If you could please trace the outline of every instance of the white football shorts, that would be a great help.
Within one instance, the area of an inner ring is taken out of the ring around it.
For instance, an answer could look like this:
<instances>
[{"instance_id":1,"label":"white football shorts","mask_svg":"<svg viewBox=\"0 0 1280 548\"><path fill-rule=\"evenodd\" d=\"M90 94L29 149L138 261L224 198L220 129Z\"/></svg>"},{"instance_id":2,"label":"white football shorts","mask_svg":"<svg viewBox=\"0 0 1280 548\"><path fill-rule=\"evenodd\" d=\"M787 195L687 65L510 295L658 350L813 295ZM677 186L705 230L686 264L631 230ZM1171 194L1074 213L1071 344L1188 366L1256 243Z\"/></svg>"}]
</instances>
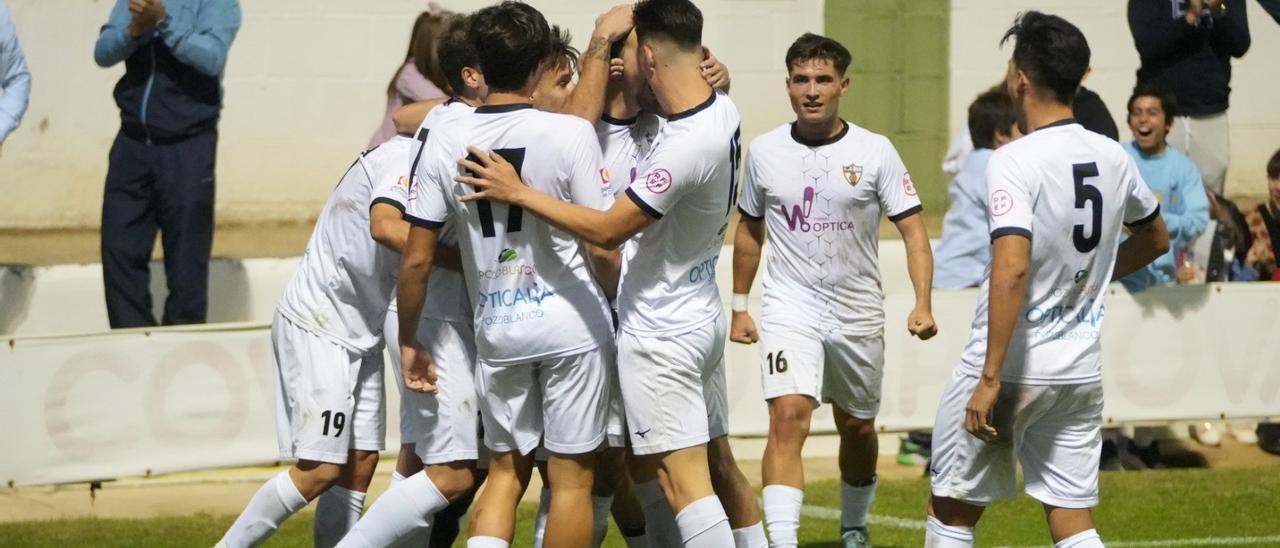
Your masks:
<instances>
[{"instance_id":1,"label":"white football shorts","mask_svg":"<svg viewBox=\"0 0 1280 548\"><path fill-rule=\"evenodd\" d=\"M822 402L831 403L849 415L861 419L874 419L879 412L884 364L884 342L882 334L856 335L834 331L822 332L815 329L798 329L762 322L759 350L763 392L766 400L786 395L798 394L811 397L815 408Z\"/></svg>"},{"instance_id":2,"label":"white football shorts","mask_svg":"<svg viewBox=\"0 0 1280 548\"><path fill-rule=\"evenodd\" d=\"M417 339L429 353L434 363L438 379L438 393L424 394L405 389L401 368L398 338L398 317L389 313L384 326L384 335L391 360L390 375L395 378L400 391L400 424L401 444L415 444L415 452L426 465L479 459L479 404L475 383L476 350L473 329L465 323L422 318L419 323Z\"/></svg>"}]
</instances>

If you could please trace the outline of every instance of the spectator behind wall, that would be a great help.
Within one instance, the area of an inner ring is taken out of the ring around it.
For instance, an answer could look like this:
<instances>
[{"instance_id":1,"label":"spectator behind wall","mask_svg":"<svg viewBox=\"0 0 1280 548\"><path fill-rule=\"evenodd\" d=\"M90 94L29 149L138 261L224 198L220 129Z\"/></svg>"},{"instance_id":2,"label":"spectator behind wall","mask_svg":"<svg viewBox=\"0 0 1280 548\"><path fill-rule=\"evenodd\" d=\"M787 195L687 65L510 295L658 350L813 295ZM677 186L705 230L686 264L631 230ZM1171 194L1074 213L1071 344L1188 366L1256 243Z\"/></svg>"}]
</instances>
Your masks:
<instances>
[{"instance_id":1,"label":"spectator behind wall","mask_svg":"<svg viewBox=\"0 0 1280 548\"><path fill-rule=\"evenodd\" d=\"M949 207L944 217L941 239L936 251L934 287L948 289L975 287L981 284L990 259L990 241L987 218L987 191L986 170L988 162L994 150L1020 136L1015 121L1012 103L1003 85L980 94L969 107L967 124L974 150L965 157L962 167L950 184L948 192Z\"/></svg>"},{"instance_id":2,"label":"spectator behind wall","mask_svg":"<svg viewBox=\"0 0 1280 548\"><path fill-rule=\"evenodd\" d=\"M1135 139L1123 147L1133 158L1143 179L1159 200L1162 214L1168 228L1171 246L1170 251L1140 270L1122 279L1121 283L1131 292L1138 292L1152 286L1173 284L1177 282L1177 260L1179 252L1185 252L1206 229L1209 219L1209 202L1197 167L1186 155L1166 144L1166 136L1174 124L1177 106L1172 95L1144 86L1135 91L1128 103L1128 123Z\"/></svg>"},{"instance_id":3,"label":"spectator behind wall","mask_svg":"<svg viewBox=\"0 0 1280 548\"><path fill-rule=\"evenodd\" d=\"M105 295L109 320L113 328L150 326L157 324L152 311L149 263L158 229L161 234L168 291L162 320L164 324L204 323L207 312L208 267L214 230L215 157L222 97L221 82L228 52L240 26L241 11L237 0L117 0L96 42L94 56L98 66L109 67L123 61L126 68L113 93L121 114L121 126L110 151L102 209L101 244Z\"/></svg>"},{"instance_id":4,"label":"spectator behind wall","mask_svg":"<svg viewBox=\"0 0 1280 548\"><path fill-rule=\"evenodd\" d=\"M1245 216L1253 241L1247 252L1246 263L1257 271L1261 280L1280 281L1280 272L1277 268L1277 257L1280 257L1280 150L1277 150L1270 159L1266 167L1268 182L1268 196L1266 202L1247 212Z\"/></svg>"},{"instance_id":5,"label":"spectator behind wall","mask_svg":"<svg viewBox=\"0 0 1280 548\"><path fill-rule=\"evenodd\" d=\"M8 7L0 1L0 147L20 123L28 106L31 83L31 78L16 31L10 17Z\"/></svg>"},{"instance_id":6,"label":"spectator behind wall","mask_svg":"<svg viewBox=\"0 0 1280 548\"><path fill-rule=\"evenodd\" d=\"M1243 56L1251 46L1245 0L1128 0L1128 22L1142 64L1137 72L1137 87L1154 86L1172 93L1179 105L1179 118L1168 138L1169 144L1190 157L1199 168L1205 187L1218 194L1223 194L1226 173L1230 158L1228 118L1231 70L1230 58Z\"/></svg>"},{"instance_id":7,"label":"spectator behind wall","mask_svg":"<svg viewBox=\"0 0 1280 548\"><path fill-rule=\"evenodd\" d=\"M446 27L449 13L433 9L421 13L415 21L405 58L387 86L386 95L387 102L383 120L368 144L369 149L384 142L397 134L393 116L396 111L409 103L446 97L450 94L448 82L439 64L436 52L439 40Z\"/></svg>"},{"instance_id":8,"label":"spectator behind wall","mask_svg":"<svg viewBox=\"0 0 1280 548\"><path fill-rule=\"evenodd\" d=\"M1114 140L1119 141L1118 130L1110 113L1102 99L1093 91L1081 86L1078 90L1073 103L1073 115L1083 128L1106 136ZM956 177L963 168L967 155L975 149L967 122L954 136L942 163L942 169L948 176ZM1001 81L987 90L1005 93L1005 82Z\"/></svg>"}]
</instances>

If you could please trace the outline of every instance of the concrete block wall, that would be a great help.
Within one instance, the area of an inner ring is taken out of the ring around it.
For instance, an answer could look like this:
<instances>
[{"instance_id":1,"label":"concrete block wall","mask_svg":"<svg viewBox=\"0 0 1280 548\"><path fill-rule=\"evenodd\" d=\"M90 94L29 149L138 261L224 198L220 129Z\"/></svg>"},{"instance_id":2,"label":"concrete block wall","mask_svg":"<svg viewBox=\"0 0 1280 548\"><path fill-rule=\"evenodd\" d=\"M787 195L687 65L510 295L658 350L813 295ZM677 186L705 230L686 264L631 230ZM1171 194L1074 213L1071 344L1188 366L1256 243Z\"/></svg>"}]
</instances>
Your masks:
<instances>
[{"instance_id":1,"label":"concrete block wall","mask_svg":"<svg viewBox=\"0 0 1280 548\"><path fill-rule=\"evenodd\" d=\"M1093 71L1083 84L1098 93L1106 103L1118 126L1122 142L1133 139L1127 124L1126 103L1135 83L1139 60L1127 23L1126 0L953 0L951 20L951 78L949 122L952 134L963 125L969 103L980 92L1004 77L1011 48L999 49L999 41L1019 11L1035 9L1062 16L1080 27L1091 44ZM1229 195L1261 195L1266 193L1265 165L1267 160L1280 146L1280 102L1276 99L1280 84L1280 27L1253 0L1246 0L1253 44L1246 56L1233 62L1231 105L1229 112L1232 155L1226 190Z\"/></svg>"},{"instance_id":2,"label":"concrete block wall","mask_svg":"<svg viewBox=\"0 0 1280 548\"><path fill-rule=\"evenodd\" d=\"M217 216L220 223L306 220L315 217L330 190L382 120L386 84L404 56L414 16L427 5L423 0L241 0L243 24L230 53L224 84L225 104L221 123L217 175ZM7 0L33 74L32 102L23 124L0 151L0 229L93 228L99 224L107 154L120 122L110 93L124 66L102 69L93 64L92 53L99 29L113 6L113 0ZM822 31L822 0L699 0L706 17L705 42L733 69L734 99L744 115L744 142L792 117L783 89L785 47L803 31ZM579 47L586 44L596 16L612 5L613 1L531 0L553 22L569 27ZM489 3L472 0L441 0L437 3L456 11L471 11Z\"/></svg>"}]
</instances>

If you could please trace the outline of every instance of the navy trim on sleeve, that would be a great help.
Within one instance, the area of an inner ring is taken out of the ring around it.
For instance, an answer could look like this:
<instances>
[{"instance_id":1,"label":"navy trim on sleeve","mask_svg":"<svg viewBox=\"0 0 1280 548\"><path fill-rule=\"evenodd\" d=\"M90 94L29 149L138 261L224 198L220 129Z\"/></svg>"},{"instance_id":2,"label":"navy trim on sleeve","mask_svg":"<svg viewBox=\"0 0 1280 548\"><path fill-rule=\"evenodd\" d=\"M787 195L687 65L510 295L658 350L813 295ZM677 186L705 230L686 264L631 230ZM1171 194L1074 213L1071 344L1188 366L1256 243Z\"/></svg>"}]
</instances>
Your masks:
<instances>
[{"instance_id":1,"label":"navy trim on sleeve","mask_svg":"<svg viewBox=\"0 0 1280 548\"><path fill-rule=\"evenodd\" d=\"M1147 224L1152 222L1160 215L1161 211L1160 204L1157 203L1154 211L1144 218L1131 222L1124 223L1126 226L1131 228Z\"/></svg>"},{"instance_id":2,"label":"navy trim on sleeve","mask_svg":"<svg viewBox=\"0 0 1280 548\"><path fill-rule=\"evenodd\" d=\"M990 234L992 242L1001 237L1005 236L1014 235L1023 236L1029 240L1032 239L1032 235L1031 231L1020 227L1001 227L991 232Z\"/></svg>"},{"instance_id":3,"label":"navy trim on sleeve","mask_svg":"<svg viewBox=\"0 0 1280 548\"><path fill-rule=\"evenodd\" d=\"M889 216L888 219L892 222L896 223L908 217L921 213L923 210L923 205L918 204L895 215Z\"/></svg>"},{"instance_id":4,"label":"navy trim on sleeve","mask_svg":"<svg viewBox=\"0 0 1280 548\"><path fill-rule=\"evenodd\" d=\"M370 208L378 204L386 204L394 207L399 210L403 217L405 213L405 206L400 202L391 198L383 196L381 196L374 199L371 203Z\"/></svg>"},{"instance_id":5,"label":"navy trim on sleeve","mask_svg":"<svg viewBox=\"0 0 1280 548\"><path fill-rule=\"evenodd\" d=\"M739 205L737 208L741 215L746 218L756 221L764 220L764 216L759 216L753 215L749 213Z\"/></svg>"},{"instance_id":6,"label":"navy trim on sleeve","mask_svg":"<svg viewBox=\"0 0 1280 548\"><path fill-rule=\"evenodd\" d=\"M658 220L662 218L663 214L648 204L634 192L631 188L627 188L625 192L628 197L642 210L653 219Z\"/></svg>"},{"instance_id":7,"label":"navy trim on sleeve","mask_svg":"<svg viewBox=\"0 0 1280 548\"><path fill-rule=\"evenodd\" d=\"M405 220L409 222L413 226L431 229L437 229L443 226L446 222L442 221L437 221L422 219L405 213Z\"/></svg>"}]
</instances>

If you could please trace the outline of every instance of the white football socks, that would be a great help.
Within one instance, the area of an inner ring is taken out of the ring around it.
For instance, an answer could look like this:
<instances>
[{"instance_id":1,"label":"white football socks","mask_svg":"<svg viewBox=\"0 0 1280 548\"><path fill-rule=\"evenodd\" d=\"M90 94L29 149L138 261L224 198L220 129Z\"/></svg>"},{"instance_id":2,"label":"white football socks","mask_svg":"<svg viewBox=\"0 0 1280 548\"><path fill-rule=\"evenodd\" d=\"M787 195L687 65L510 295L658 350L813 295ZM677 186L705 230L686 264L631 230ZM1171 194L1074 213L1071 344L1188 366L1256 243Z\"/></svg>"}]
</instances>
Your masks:
<instances>
[{"instance_id":1,"label":"white football socks","mask_svg":"<svg viewBox=\"0 0 1280 548\"><path fill-rule=\"evenodd\" d=\"M286 470L267 482L256 492L240 515L224 535L221 542L230 547L255 546L263 542L275 532L286 519L306 506L308 501L300 494Z\"/></svg>"},{"instance_id":2,"label":"white football socks","mask_svg":"<svg viewBox=\"0 0 1280 548\"><path fill-rule=\"evenodd\" d=\"M1089 529L1054 544L1055 548L1103 548L1104 546L1096 529Z\"/></svg>"},{"instance_id":3,"label":"white football socks","mask_svg":"<svg viewBox=\"0 0 1280 548\"><path fill-rule=\"evenodd\" d=\"M765 535L764 527L762 522L757 522L756 524L737 529L731 531L733 538L735 548L768 548L768 542Z\"/></svg>"},{"instance_id":4,"label":"white football socks","mask_svg":"<svg viewBox=\"0 0 1280 548\"><path fill-rule=\"evenodd\" d=\"M652 545L663 547L680 546L682 541L675 516L660 486L656 480L653 480L635 484L634 491L645 519L645 525L647 537Z\"/></svg>"},{"instance_id":5,"label":"white football socks","mask_svg":"<svg viewBox=\"0 0 1280 548\"><path fill-rule=\"evenodd\" d=\"M728 518L719 500L714 494L694 501L686 506L676 517L684 548L723 548L734 545L734 538L728 522Z\"/></svg>"},{"instance_id":6,"label":"white football socks","mask_svg":"<svg viewBox=\"0 0 1280 548\"><path fill-rule=\"evenodd\" d=\"M550 488L544 486L540 491L538 512L535 519L533 537L533 544L534 548L543 548L543 545L549 513L551 496Z\"/></svg>"},{"instance_id":7,"label":"white football socks","mask_svg":"<svg viewBox=\"0 0 1280 548\"><path fill-rule=\"evenodd\" d=\"M969 548L974 546L974 531L972 527L950 526L944 524L933 516L927 516L926 526L925 548Z\"/></svg>"},{"instance_id":8,"label":"white football socks","mask_svg":"<svg viewBox=\"0 0 1280 548\"><path fill-rule=\"evenodd\" d=\"M388 547L410 534L429 530L434 514L448 506L449 502L430 480L424 471L398 482L379 497L364 516L339 544L341 548L368 546Z\"/></svg>"},{"instance_id":9,"label":"white football socks","mask_svg":"<svg viewBox=\"0 0 1280 548\"><path fill-rule=\"evenodd\" d=\"M798 544L798 532L801 510L805 493L800 489L785 485L776 484L765 486L763 490L763 510L772 546L776 548L795 548Z\"/></svg>"},{"instance_id":10,"label":"white football socks","mask_svg":"<svg viewBox=\"0 0 1280 548\"><path fill-rule=\"evenodd\" d=\"M870 485L856 487L841 481L841 518L842 532L852 529L866 527L869 510L874 501L877 482L874 478Z\"/></svg>"},{"instance_id":11,"label":"white football socks","mask_svg":"<svg viewBox=\"0 0 1280 548\"><path fill-rule=\"evenodd\" d=\"M355 525L360 517L366 497L366 493L348 489L334 485L318 497L313 527L315 548L334 548Z\"/></svg>"},{"instance_id":12,"label":"white football socks","mask_svg":"<svg viewBox=\"0 0 1280 548\"><path fill-rule=\"evenodd\" d=\"M605 497L592 495L592 501L593 513L592 546L597 548L601 546L608 531L608 518L613 500L612 496Z\"/></svg>"},{"instance_id":13,"label":"white football socks","mask_svg":"<svg viewBox=\"0 0 1280 548\"><path fill-rule=\"evenodd\" d=\"M495 537L481 536L476 537L472 537L467 540L466 548L509 548L510 544L506 541Z\"/></svg>"}]
</instances>

